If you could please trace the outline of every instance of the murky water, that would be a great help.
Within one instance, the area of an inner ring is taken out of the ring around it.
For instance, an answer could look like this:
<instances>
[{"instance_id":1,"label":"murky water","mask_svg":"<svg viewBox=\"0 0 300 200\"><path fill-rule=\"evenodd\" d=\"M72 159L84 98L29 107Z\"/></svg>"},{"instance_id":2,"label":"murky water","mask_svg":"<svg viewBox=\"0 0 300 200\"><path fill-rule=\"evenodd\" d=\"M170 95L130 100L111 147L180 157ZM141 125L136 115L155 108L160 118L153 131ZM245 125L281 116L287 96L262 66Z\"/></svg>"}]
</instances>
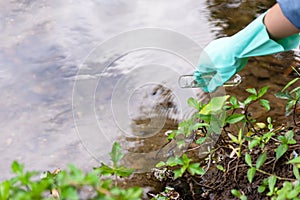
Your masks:
<instances>
[{"instance_id":1,"label":"murky water","mask_svg":"<svg viewBox=\"0 0 300 200\"><path fill-rule=\"evenodd\" d=\"M270 6L275 1L262 1L265 3L252 3L255 1L229 1L201 1L197 0L177 1L166 0L160 1L89 0L83 1L75 0L63 1L12 0L0 2L0 89L1 93L0 110L0 154L0 180L9 176L11 163L14 159L26 164L26 169L45 170L52 170L58 167L63 168L70 162L84 169L88 169L106 159L113 140L117 139L134 152L156 151L162 143L162 133L176 125L176 120L180 120L189 113L183 102L190 96L195 96L200 90L181 90L177 85L177 79L180 74L192 73L192 66L177 55L156 49L142 49L131 52L114 52L117 48L105 53L101 45L124 32L149 27L171 31L180 34L203 47L215 37L233 33L241 28L240 26L249 22L255 15ZM250 64L257 68L260 63L265 63L264 76L255 74L255 70L249 68L241 73L249 79L240 87L230 92L237 93L245 87L254 86L258 83L273 84L275 74L294 59L287 61L286 57L274 58L267 60L252 60ZM80 81L94 86L76 87L80 104L72 104L73 86ZM196 51L188 51L189 56L196 58L200 52ZM167 35L163 35L165 41L159 40L158 46L167 41ZM76 76L80 69L86 67L87 71ZM87 101L86 95L94 95L91 102ZM240 6L239 12L227 12ZM136 142L135 138L145 137L145 140ZM114 62L110 61L113 56L119 57ZM89 111L94 111L90 122ZM277 83L276 89L281 87L283 83ZM185 45L180 50L189 50ZM275 64L275 71L269 69ZM133 42L128 39L126 46ZM233 17L239 13L242 17ZM161 121L167 117L169 121ZM115 47L124 43L119 42ZM101 133L94 131L101 129ZM158 133L159 137L152 137ZM102 68L104 63L107 68Z\"/></svg>"},{"instance_id":2,"label":"murky water","mask_svg":"<svg viewBox=\"0 0 300 200\"><path fill-rule=\"evenodd\" d=\"M84 169L89 169L99 163L88 151L88 147L83 145L77 133L73 119L72 106L72 91L79 67L85 60L91 51L101 43L117 35L122 32L145 27L153 27L167 29L183 34L203 46L213 38L210 29L210 24L206 17L208 12L203 1L164 1L160 2L115 0L63 1L57 0L49 1L21 0L0 1L0 89L1 93L0 110L0 123L1 127L0 142L0 150L1 154L0 163L0 179L3 179L9 175L11 162L15 159L25 164L27 169L46 170L52 170L57 167L64 168L67 163L73 163ZM131 70L130 62L147 62L159 58L168 62L160 63L169 66L176 61L178 63L173 66L175 71L188 72L184 67L188 64L181 65L169 55L149 50L146 52L137 52L124 57L114 66L119 66L114 77L110 77L99 87L101 91L95 93L97 106L96 115L108 135L99 146L100 154L95 156L107 155L111 147L111 141L121 134L117 126L109 121L110 115L108 106L111 102L111 90L114 82L121 77L126 77L125 71ZM145 86L146 90L138 87L127 105L130 111L130 118L136 118L142 104L136 105L130 102L141 102L141 95L145 95L158 85ZM149 107L150 102L156 101L155 97L143 103ZM177 79L169 76L164 79L174 81ZM92 79L95 74L89 74ZM149 74L150 77L157 74ZM104 108L105 112L99 112Z\"/></svg>"}]
</instances>

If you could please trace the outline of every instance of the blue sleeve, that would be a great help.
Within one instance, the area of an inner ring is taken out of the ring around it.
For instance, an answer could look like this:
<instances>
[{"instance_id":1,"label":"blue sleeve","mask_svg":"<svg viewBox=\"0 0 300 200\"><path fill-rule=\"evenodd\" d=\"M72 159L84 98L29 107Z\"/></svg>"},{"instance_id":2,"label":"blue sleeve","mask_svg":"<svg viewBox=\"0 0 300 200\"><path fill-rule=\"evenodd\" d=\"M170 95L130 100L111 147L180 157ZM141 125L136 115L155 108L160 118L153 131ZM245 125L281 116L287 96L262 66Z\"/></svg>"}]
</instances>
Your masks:
<instances>
[{"instance_id":1,"label":"blue sleeve","mask_svg":"<svg viewBox=\"0 0 300 200\"><path fill-rule=\"evenodd\" d=\"M277 0L282 11L286 18L287 17L291 23L299 29L300 29L300 0Z\"/></svg>"}]
</instances>

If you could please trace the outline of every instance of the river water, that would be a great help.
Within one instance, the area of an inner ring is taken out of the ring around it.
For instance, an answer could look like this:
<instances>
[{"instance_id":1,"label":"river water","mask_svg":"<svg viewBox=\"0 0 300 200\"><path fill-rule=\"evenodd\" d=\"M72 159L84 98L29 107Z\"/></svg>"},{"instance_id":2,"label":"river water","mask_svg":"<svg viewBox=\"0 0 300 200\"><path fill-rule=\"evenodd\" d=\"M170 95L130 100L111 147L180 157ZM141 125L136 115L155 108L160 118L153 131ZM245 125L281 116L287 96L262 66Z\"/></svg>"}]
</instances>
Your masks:
<instances>
[{"instance_id":1,"label":"river water","mask_svg":"<svg viewBox=\"0 0 300 200\"><path fill-rule=\"evenodd\" d=\"M55 0L11 0L0 2L0 123L1 127L0 136L0 180L10 176L10 164L14 160L24 163L27 169L43 171L58 168L65 168L69 162L85 170L98 165L100 160L107 161L113 141L118 140L128 148L135 148L136 143L128 142L140 138L151 138L157 134L166 131L165 124L172 128L176 127L176 121L188 116L190 112L184 104L189 96L201 96L201 91L196 89L183 90L177 86L178 75L191 74L194 62L199 55L203 47L216 37L233 34L256 15L270 6L274 1L257 2L253 1L226 1L172 0L159 1L134 0L130 1L118 0L69 0L65 1ZM266 60L253 60L249 63L257 67L259 62L268 65L258 76L254 67L241 73L249 77L249 81L245 81L239 89L250 86L257 86L257 80L264 84L273 84L273 75L282 69L282 64L296 61L292 55L290 60L283 56ZM163 140L160 134L159 138L138 142L139 146L147 144L152 147ZM275 70L269 71L268 63L277 64ZM285 82L276 84L274 91L282 86ZM238 89L233 89L229 92L240 94ZM239 6L239 12L231 12ZM234 16L243 13L241 19ZM190 59L183 59L182 55Z\"/></svg>"}]
</instances>

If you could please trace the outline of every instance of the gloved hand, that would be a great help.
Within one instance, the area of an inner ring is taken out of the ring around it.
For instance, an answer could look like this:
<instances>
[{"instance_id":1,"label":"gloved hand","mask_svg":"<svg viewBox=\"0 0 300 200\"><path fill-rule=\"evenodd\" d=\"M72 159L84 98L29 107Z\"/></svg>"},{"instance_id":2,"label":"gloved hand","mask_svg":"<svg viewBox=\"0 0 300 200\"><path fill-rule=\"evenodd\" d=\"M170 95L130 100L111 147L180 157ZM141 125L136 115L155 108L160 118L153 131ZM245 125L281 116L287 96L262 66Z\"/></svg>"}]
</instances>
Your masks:
<instances>
[{"instance_id":1,"label":"gloved hand","mask_svg":"<svg viewBox=\"0 0 300 200\"><path fill-rule=\"evenodd\" d=\"M299 33L277 41L272 40L269 36L263 21L264 17L266 13L264 13L239 32L232 36L219 39L213 41L206 47L205 47L203 52L201 53L199 63L194 72L194 76L197 82L201 85L207 85L201 88L206 92L212 92L222 85L245 66L249 57L267 55L285 51L295 48L299 45L300 38ZM213 77L207 78L206 74L213 74Z\"/></svg>"}]
</instances>

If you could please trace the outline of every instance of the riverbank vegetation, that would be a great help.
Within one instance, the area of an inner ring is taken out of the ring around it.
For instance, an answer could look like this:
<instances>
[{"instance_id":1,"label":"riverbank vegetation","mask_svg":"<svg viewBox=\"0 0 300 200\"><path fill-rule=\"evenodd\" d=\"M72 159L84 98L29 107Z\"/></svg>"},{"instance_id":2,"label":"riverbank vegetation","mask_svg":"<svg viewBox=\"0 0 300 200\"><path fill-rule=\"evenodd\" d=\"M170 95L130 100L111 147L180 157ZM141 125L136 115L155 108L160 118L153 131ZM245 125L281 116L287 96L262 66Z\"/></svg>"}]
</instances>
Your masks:
<instances>
[{"instance_id":1,"label":"riverbank vegetation","mask_svg":"<svg viewBox=\"0 0 300 200\"><path fill-rule=\"evenodd\" d=\"M286 100L286 115L292 115L292 123L280 124L275 124L272 118L267 113L273 107L264 97L268 90L268 86L256 89L251 87L247 89L248 97L244 99L227 95L212 98L208 103L202 103L192 98L188 99L188 104L195 109L195 114L187 120L180 122L177 130L168 131L166 140L175 141L179 148L184 147L180 156L171 157L166 161L159 162L151 172L144 174L135 174L133 169L129 169L121 165L120 162L124 156L119 143L114 143L110 156L113 164L102 163L89 172L84 172L71 164L68 169L58 169L53 172L42 172L26 171L24 165L14 161L11 166L15 177L4 181L0 185L0 200L15 199L86 199L125 200L146 199L161 200L190 199L194 200L203 199L276 199L280 200L291 199L300 199L300 131L297 119L297 114L300 95L300 87L296 86L300 78L296 78L291 81L279 92L274 95L278 98ZM249 109L252 105L259 105L266 113L264 120L254 119ZM147 187L145 177L153 179L158 187ZM144 177L140 182L130 182L140 176Z\"/></svg>"}]
</instances>

